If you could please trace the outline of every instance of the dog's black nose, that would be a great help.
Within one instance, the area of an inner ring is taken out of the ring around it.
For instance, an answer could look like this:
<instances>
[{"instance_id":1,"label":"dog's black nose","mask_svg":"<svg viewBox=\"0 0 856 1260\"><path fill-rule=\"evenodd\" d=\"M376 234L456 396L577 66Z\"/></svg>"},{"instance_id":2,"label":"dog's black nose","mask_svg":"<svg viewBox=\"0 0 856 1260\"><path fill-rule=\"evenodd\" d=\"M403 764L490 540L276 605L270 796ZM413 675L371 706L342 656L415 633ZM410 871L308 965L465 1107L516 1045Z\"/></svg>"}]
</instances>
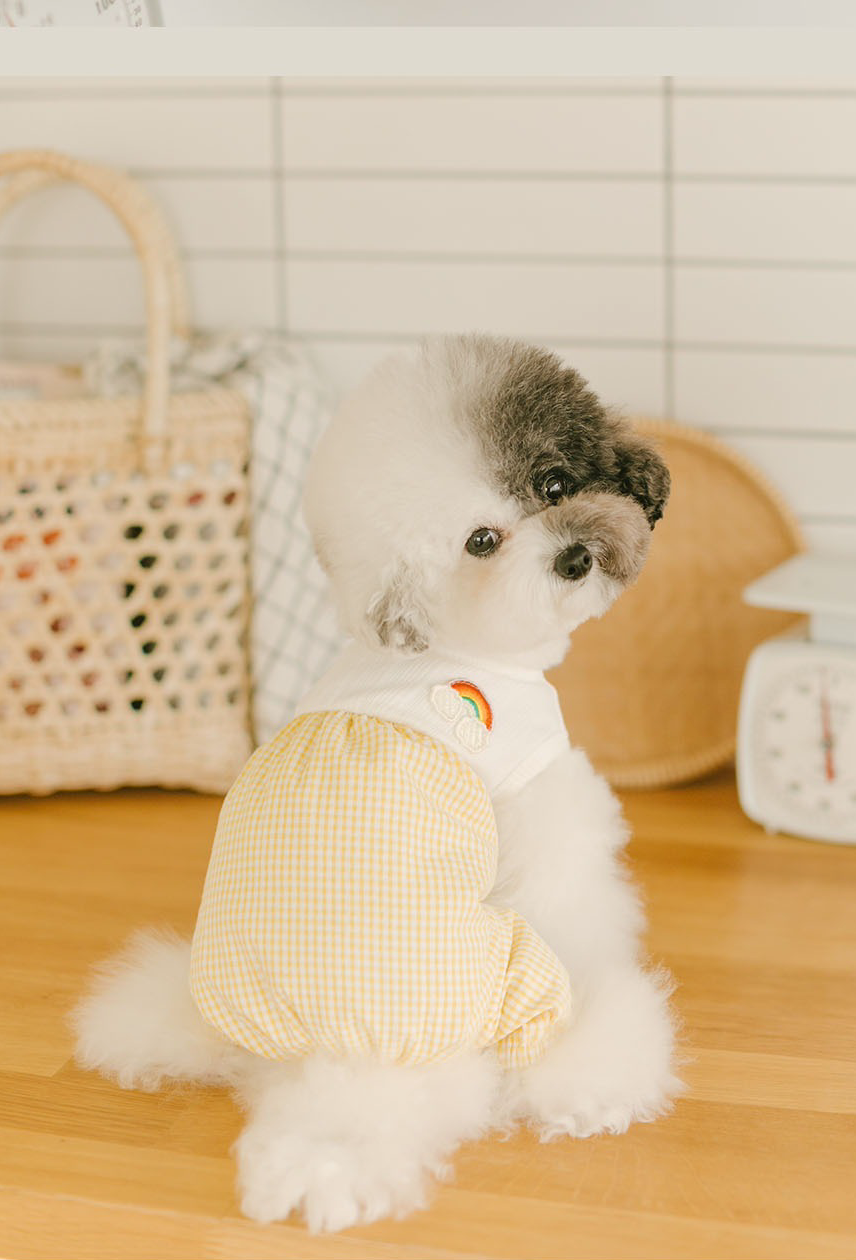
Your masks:
<instances>
[{"instance_id":1,"label":"dog's black nose","mask_svg":"<svg viewBox=\"0 0 856 1260\"><path fill-rule=\"evenodd\" d=\"M577 543L562 551L556 558L554 567L558 575L564 579L574 581L581 579L588 573L592 566L592 556L583 544Z\"/></svg>"}]
</instances>

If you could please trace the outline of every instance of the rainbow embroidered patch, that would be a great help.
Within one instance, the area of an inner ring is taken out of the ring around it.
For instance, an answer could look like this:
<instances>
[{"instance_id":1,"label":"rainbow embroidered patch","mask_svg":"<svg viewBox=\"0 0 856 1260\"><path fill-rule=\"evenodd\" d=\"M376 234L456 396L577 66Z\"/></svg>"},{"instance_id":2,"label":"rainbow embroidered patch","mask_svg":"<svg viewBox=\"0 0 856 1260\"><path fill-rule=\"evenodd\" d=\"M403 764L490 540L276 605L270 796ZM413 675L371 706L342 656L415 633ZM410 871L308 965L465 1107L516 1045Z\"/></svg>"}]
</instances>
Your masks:
<instances>
[{"instance_id":1,"label":"rainbow embroidered patch","mask_svg":"<svg viewBox=\"0 0 856 1260\"><path fill-rule=\"evenodd\" d=\"M483 693L473 684L465 680L455 680L449 685L470 707L475 717L486 727L488 731L492 729L493 719L491 707Z\"/></svg>"},{"instance_id":2,"label":"rainbow embroidered patch","mask_svg":"<svg viewBox=\"0 0 856 1260\"><path fill-rule=\"evenodd\" d=\"M476 752L487 746L493 722L492 709L483 693L473 684L465 680L457 680L449 683L439 684L431 688L431 703L444 720L452 724L457 740L471 752Z\"/></svg>"}]
</instances>

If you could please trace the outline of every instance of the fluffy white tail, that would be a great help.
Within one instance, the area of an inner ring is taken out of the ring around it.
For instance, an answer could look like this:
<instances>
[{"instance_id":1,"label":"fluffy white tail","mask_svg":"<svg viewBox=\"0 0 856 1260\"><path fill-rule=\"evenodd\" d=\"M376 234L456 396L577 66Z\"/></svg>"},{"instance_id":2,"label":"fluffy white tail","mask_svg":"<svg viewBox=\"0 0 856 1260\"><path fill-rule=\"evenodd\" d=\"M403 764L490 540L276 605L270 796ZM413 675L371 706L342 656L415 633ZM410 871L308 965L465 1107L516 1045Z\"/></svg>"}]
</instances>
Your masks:
<instances>
[{"instance_id":1,"label":"fluffy white tail","mask_svg":"<svg viewBox=\"0 0 856 1260\"><path fill-rule=\"evenodd\" d=\"M76 1060L82 1067L99 1070L126 1088L156 1089L164 1078L222 1084L237 1082L247 1053L223 1040L202 1018L191 997L189 982L190 944L169 929L143 929L132 934L120 954L96 966L89 993L72 1012L70 1021L76 1036Z\"/></svg>"}]
</instances>

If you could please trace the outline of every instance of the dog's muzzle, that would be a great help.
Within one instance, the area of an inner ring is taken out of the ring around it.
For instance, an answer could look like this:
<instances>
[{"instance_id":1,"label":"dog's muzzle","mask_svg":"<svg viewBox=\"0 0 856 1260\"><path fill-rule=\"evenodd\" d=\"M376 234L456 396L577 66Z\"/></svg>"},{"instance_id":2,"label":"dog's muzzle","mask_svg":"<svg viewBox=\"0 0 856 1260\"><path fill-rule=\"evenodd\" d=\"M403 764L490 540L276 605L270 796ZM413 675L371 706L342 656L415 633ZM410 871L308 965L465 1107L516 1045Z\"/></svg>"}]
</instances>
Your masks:
<instances>
[{"instance_id":1,"label":"dog's muzzle","mask_svg":"<svg viewBox=\"0 0 856 1260\"><path fill-rule=\"evenodd\" d=\"M577 542L559 553L554 562L554 568L560 578L571 581L576 581L586 576L592 567L592 556L585 546Z\"/></svg>"}]
</instances>

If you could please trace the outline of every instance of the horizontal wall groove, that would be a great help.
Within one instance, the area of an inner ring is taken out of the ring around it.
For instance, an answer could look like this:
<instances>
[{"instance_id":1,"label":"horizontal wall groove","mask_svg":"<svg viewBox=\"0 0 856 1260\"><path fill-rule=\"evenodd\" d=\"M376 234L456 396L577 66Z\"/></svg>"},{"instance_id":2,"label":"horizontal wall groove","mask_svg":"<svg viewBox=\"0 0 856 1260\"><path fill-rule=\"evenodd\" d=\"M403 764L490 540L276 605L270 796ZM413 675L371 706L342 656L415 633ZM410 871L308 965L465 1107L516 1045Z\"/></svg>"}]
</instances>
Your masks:
<instances>
[{"instance_id":1,"label":"horizontal wall groove","mask_svg":"<svg viewBox=\"0 0 856 1260\"><path fill-rule=\"evenodd\" d=\"M498 97L504 99L511 97L562 98L601 98L654 97L660 92L658 81L653 81L652 85L610 86L599 87L570 80L566 83L540 86L531 84L515 85L513 79L502 85L495 84L455 86L423 84L415 80L412 86L352 85L314 87L283 80L282 97L287 100L294 98L397 98L418 99L423 98L460 99Z\"/></svg>"},{"instance_id":2,"label":"horizontal wall groove","mask_svg":"<svg viewBox=\"0 0 856 1260\"><path fill-rule=\"evenodd\" d=\"M582 254L570 253L413 250L395 251L369 248L360 250L236 247L194 247L190 245L180 251L181 257L188 259L224 259L286 260L328 262L376 262L384 264L412 264L451 263L493 265L549 265L650 267L663 265L663 254ZM708 269L744 270L856 271L856 260L736 258L674 255L672 265ZM136 257L131 247L90 245L70 246L0 244L0 258L27 260L120 260Z\"/></svg>"},{"instance_id":3,"label":"horizontal wall groove","mask_svg":"<svg viewBox=\"0 0 856 1260\"><path fill-rule=\"evenodd\" d=\"M575 254L519 253L403 251L366 250L362 251L308 250L286 250L286 258L302 261L333 262L376 262L384 264L423 264L452 263L496 266L515 265L538 266L560 266L659 267L663 261L660 255L589 255Z\"/></svg>"},{"instance_id":4,"label":"horizontal wall groove","mask_svg":"<svg viewBox=\"0 0 856 1260\"><path fill-rule=\"evenodd\" d=\"M87 261L136 261L137 256L132 247L110 246L32 246L0 245L0 260L41 261L80 260ZM187 247L179 250L179 256L185 260L261 261L270 260L276 261L286 255L274 249L246 247L231 248L211 247L199 248Z\"/></svg>"},{"instance_id":5,"label":"horizontal wall groove","mask_svg":"<svg viewBox=\"0 0 856 1260\"><path fill-rule=\"evenodd\" d=\"M774 270L779 272L791 270L802 271L839 271L856 270L856 258L838 259L822 259L731 257L675 255L672 262L677 266L723 270Z\"/></svg>"},{"instance_id":6,"label":"horizontal wall groove","mask_svg":"<svg viewBox=\"0 0 856 1260\"><path fill-rule=\"evenodd\" d=\"M789 428L780 426L754 427L748 425L734 426L726 424L714 426L716 435L729 438L748 437L754 440L803 441L808 437L821 442L847 442L856 444L856 432L849 432L845 430L832 430L812 427L801 429Z\"/></svg>"},{"instance_id":7,"label":"horizontal wall groove","mask_svg":"<svg viewBox=\"0 0 856 1260\"><path fill-rule=\"evenodd\" d=\"M664 177L661 170L616 169L604 170L522 170L518 168L496 168L481 170L436 167L408 168L347 167L341 168L294 166L238 167L216 167L132 165L127 168L129 174L142 180L264 179L348 181L352 180L405 181L435 180L470 182L480 181L613 183L620 182L660 183ZM718 172L687 172L675 171L672 176L674 184L803 185L827 187L856 185L856 175L775 173L761 174Z\"/></svg>"},{"instance_id":8,"label":"horizontal wall groove","mask_svg":"<svg viewBox=\"0 0 856 1260\"><path fill-rule=\"evenodd\" d=\"M295 330L289 334L295 341L334 344L357 343L363 345L390 343L413 345L422 334L372 330L370 331L328 330L319 331L309 330ZM551 345L608 350L631 350L662 351L664 344L662 339L577 337L551 333L542 336L541 340ZM535 333L526 336L527 340L537 340Z\"/></svg>"},{"instance_id":9,"label":"horizontal wall groove","mask_svg":"<svg viewBox=\"0 0 856 1260\"><path fill-rule=\"evenodd\" d=\"M468 182L492 181L513 182L581 182L589 183L640 182L656 183L662 180L661 171L617 170L599 171L583 170L522 170L518 168L497 168L478 170L433 167L417 168L363 168L359 167L337 168L294 166L275 172L287 181L297 179L345 181L357 180L422 181L438 180Z\"/></svg>"},{"instance_id":10,"label":"horizontal wall groove","mask_svg":"<svg viewBox=\"0 0 856 1260\"><path fill-rule=\"evenodd\" d=\"M673 175L674 183L724 184L728 185L739 184L748 186L757 185L804 185L821 187L850 186L856 184L856 174L770 172L766 173L726 172L693 172L676 170Z\"/></svg>"},{"instance_id":11,"label":"horizontal wall groove","mask_svg":"<svg viewBox=\"0 0 856 1260\"><path fill-rule=\"evenodd\" d=\"M737 80L734 86L708 87L689 84L676 84L674 91L677 97L741 99L786 99L809 100L813 98L825 99L848 98L856 98L856 88L824 88L815 86L802 88L798 86L790 87L742 87Z\"/></svg>"},{"instance_id":12,"label":"horizontal wall groove","mask_svg":"<svg viewBox=\"0 0 856 1260\"><path fill-rule=\"evenodd\" d=\"M596 171L584 170L523 170L512 168L500 168L481 170L463 170L459 168L331 168L267 166L263 167L198 167L192 166L168 167L137 164L125 168L132 177L142 180L229 180L259 179L348 181L354 180L405 181L457 180L461 182L495 181L510 182L570 182L593 183L638 182L657 183L662 180L662 171L619 170Z\"/></svg>"},{"instance_id":13,"label":"horizontal wall groove","mask_svg":"<svg viewBox=\"0 0 856 1260\"><path fill-rule=\"evenodd\" d=\"M72 327L64 323L40 323L0 320L0 335L39 338L54 338L64 336L101 338L117 334L121 336L140 337L142 320L138 324L124 323L80 323ZM343 330L293 330L288 336L295 341L370 345L380 343L415 344L423 334L372 329L368 332ZM652 339L563 337L555 334L542 334L540 339L551 344L610 350L662 350L663 342ZM198 325L200 331L205 331L204 326ZM531 340L539 339L533 334Z\"/></svg>"},{"instance_id":14,"label":"horizontal wall groove","mask_svg":"<svg viewBox=\"0 0 856 1260\"><path fill-rule=\"evenodd\" d=\"M800 518L803 523L810 526L818 525L853 526L855 518L845 514L829 513L804 512L800 514Z\"/></svg>"},{"instance_id":15,"label":"horizontal wall groove","mask_svg":"<svg viewBox=\"0 0 856 1260\"><path fill-rule=\"evenodd\" d=\"M103 338L110 341L122 339L140 340L144 331L142 315L138 323L122 321L97 323L83 322L76 324L46 322L42 323L6 321L0 319L0 336L33 339L91 339L94 343ZM194 330L201 334L222 333L226 330L199 319L194 321ZM249 326L246 331L276 332L275 324L261 322ZM5 357L0 348L0 361Z\"/></svg>"},{"instance_id":16,"label":"horizontal wall groove","mask_svg":"<svg viewBox=\"0 0 856 1260\"><path fill-rule=\"evenodd\" d=\"M824 357L851 357L856 356L856 344L828 345L782 342L765 342L746 340L735 342L711 340L694 340L676 338L674 345L677 350L732 354L740 352L778 355L800 355Z\"/></svg>"},{"instance_id":17,"label":"horizontal wall groove","mask_svg":"<svg viewBox=\"0 0 856 1260\"><path fill-rule=\"evenodd\" d=\"M801 355L808 357L856 358L856 344L849 346L824 346L742 341L738 343L676 339L672 343L675 351L704 352L712 355L763 354L784 356ZM48 321L41 322L8 320L0 320L0 334L33 337L82 336L139 335L142 323L81 322L73 325ZM293 340L367 344L386 342L411 344L423 334L379 328L369 330L326 329L320 330L294 328L287 333ZM664 338L592 337L568 336L555 332L526 333L528 340L540 339L551 344L614 350L665 350L667 343Z\"/></svg>"},{"instance_id":18,"label":"horizontal wall groove","mask_svg":"<svg viewBox=\"0 0 856 1260\"><path fill-rule=\"evenodd\" d=\"M218 248L202 249L187 248L180 252L184 259L259 259L353 263L374 262L385 265L406 264L424 265L442 263L500 266L513 265L542 266L547 265L652 267L661 265L662 258L656 255L602 255L523 253L355 250L253 249L249 247L227 250ZM133 250L119 247L85 246L11 246L0 246L0 259L41 260L97 259L124 260L135 258Z\"/></svg>"},{"instance_id":19,"label":"horizontal wall groove","mask_svg":"<svg viewBox=\"0 0 856 1260\"><path fill-rule=\"evenodd\" d=\"M268 79L260 80L260 86L229 86L229 79L223 79L224 87L213 85L160 87L143 85L128 86L131 81L125 77L118 92L104 84L83 81L80 87L63 84L49 91L29 90L6 87L0 78L0 100L9 101L15 100L21 103L50 102L57 99L72 99L76 101L95 100L161 100L248 99L264 99L269 93Z\"/></svg>"},{"instance_id":20,"label":"horizontal wall groove","mask_svg":"<svg viewBox=\"0 0 856 1260\"><path fill-rule=\"evenodd\" d=\"M127 173L133 178L141 180L229 180L268 180L282 176L282 171L272 170L269 166L251 167L232 167L228 168L183 166L177 167L164 167L144 165L136 165L127 167Z\"/></svg>"}]
</instances>

